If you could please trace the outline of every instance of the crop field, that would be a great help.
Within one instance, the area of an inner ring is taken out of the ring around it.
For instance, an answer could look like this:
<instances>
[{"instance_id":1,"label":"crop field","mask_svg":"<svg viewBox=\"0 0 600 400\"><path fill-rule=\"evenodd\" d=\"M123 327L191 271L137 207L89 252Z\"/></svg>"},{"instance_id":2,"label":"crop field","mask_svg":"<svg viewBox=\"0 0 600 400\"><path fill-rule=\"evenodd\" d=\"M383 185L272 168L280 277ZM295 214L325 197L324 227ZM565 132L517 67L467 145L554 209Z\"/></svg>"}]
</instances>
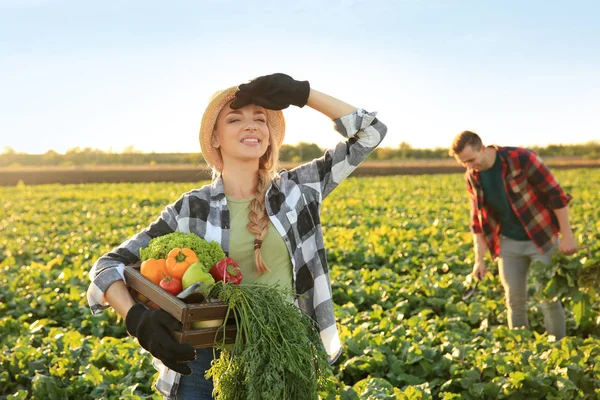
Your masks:
<instances>
[{"instance_id":1,"label":"crop field","mask_svg":"<svg viewBox=\"0 0 600 400\"><path fill-rule=\"evenodd\" d=\"M467 196L461 174L349 178L324 201L322 216L335 305L345 351L333 367L338 389L326 398L335 399L600 399L600 302L597 293L586 291L587 304L576 296L563 298L567 315L567 337L557 343L545 334L541 312L531 295L529 302L530 329L509 330L502 288L495 263L488 259L489 275L469 299L462 299L473 261ZM111 184L53 185L0 187L0 398L21 399L158 399L151 385L157 376L149 356L125 330L123 321L112 310L92 317L84 295L89 283L88 272L94 260L155 220L164 206L201 183L117 183ZM565 190L575 197L570 206L571 222L580 245L589 247L573 256L574 262L600 261L600 169L574 169L555 171Z\"/></svg>"}]
</instances>

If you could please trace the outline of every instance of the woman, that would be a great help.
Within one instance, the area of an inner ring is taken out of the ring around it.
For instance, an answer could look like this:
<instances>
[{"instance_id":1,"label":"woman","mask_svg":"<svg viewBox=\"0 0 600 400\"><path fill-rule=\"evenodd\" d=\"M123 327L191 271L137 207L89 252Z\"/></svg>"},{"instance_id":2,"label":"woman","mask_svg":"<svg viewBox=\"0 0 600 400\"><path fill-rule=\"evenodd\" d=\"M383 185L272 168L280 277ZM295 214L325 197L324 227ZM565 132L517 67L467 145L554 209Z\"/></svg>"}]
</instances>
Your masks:
<instances>
[{"instance_id":1,"label":"woman","mask_svg":"<svg viewBox=\"0 0 600 400\"><path fill-rule=\"evenodd\" d=\"M217 241L228 255L239 262L245 282L260 281L294 289L297 298L291 300L316 320L324 346L332 363L339 357L341 346L335 320L319 213L323 199L369 155L385 136L386 127L372 114L312 89L307 81L297 81L284 74L273 74L254 79L249 83L217 92L211 100L203 116L200 131L202 153L213 172L213 180L211 184L184 194L174 203L166 207L159 218L147 228L95 263L90 274L92 282L87 293L92 312L97 313L110 306L125 318L127 330L155 357L155 365L161 373L156 388L168 399L211 398L212 382L203 379L213 357L212 349L193 350L190 346L175 343L170 337L167 329L181 329L179 322L163 311L149 310L134 301L129 294L123 279L123 266L139 261L139 248L146 247L151 238L176 231L192 232L209 241ZM307 105L334 120L336 130L346 138L322 157L292 170L276 172L279 150L284 138L285 122L281 110L291 105L302 107Z\"/></svg>"}]
</instances>

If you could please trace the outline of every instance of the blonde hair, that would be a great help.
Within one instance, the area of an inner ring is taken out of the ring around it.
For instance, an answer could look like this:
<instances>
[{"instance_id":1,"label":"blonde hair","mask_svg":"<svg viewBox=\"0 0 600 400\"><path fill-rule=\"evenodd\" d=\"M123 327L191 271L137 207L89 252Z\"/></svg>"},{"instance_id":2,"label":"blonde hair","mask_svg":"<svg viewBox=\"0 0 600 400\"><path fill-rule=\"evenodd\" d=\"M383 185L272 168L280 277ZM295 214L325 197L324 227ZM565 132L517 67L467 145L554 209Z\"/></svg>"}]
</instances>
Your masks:
<instances>
[{"instance_id":1,"label":"blonde hair","mask_svg":"<svg viewBox=\"0 0 600 400\"><path fill-rule=\"evenodd\" d=\"M255 235L254 250L255 254L255 268L256 272L261 273L269 272L271 270L265 264L260 250L264 239L268 232L270 220L266 210L265 200L267 191L270 186L272 180L276 175L279 157L279 149L275 141L274 136L269 134L269 145L265 153L259 160L259 166L257 184L255 189L254 196L250 203L249 222L247 226L248 230Z\"/></svg>"},{"instance_id":2,"label":"blonde hair","mask_svg":"<svg viewBox=\"0 0 600 400\"><path fill-rule=\"evenodd\" d=\"M255 271L262 274L270 271L265 263L260 250L264 239L268 232L270 220L266 210L265 200L267 191L271 184L272 179L277 176L279 157L279 146L269 126L269 145L265 153L260 157L257 181L254 193L254 198L250 201L249 210L249 222L247 226L248 230L255 235L254 247ZM213 166L212 170L213 180L219 177L223 173Z\"/></svg>"}]
</instances>

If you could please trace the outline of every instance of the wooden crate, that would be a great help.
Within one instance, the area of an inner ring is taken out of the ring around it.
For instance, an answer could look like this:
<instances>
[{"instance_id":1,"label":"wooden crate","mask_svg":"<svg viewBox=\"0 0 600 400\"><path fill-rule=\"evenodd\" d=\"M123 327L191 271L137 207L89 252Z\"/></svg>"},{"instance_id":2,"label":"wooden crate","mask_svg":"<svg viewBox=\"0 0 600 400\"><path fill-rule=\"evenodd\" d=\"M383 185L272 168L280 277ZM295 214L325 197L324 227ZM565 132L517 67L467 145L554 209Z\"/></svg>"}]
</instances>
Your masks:
<instances>
[{"instance_id":1,"label":"wooden crate","mask_svg":"<svg viewBox=\"0 0 600 400\"><path fill-rule=\"evenodd\" d=\"M174 338L180 343L188 343L195 348L212 347L215 342L222 343L224 333L226 343L234 343L237 332L233 315L228 320L224 330L220 327L195 329L191 326L193 322L224 319L227 311L227 306L224 302L198 303L191 298L185 301L172 295L143 276L139 271L139 265L125 266L125 278L130 291L135 299L137 294L142 295L173 316L183 324L182 332L172 331Z\"/></svg>"}]
</instances>

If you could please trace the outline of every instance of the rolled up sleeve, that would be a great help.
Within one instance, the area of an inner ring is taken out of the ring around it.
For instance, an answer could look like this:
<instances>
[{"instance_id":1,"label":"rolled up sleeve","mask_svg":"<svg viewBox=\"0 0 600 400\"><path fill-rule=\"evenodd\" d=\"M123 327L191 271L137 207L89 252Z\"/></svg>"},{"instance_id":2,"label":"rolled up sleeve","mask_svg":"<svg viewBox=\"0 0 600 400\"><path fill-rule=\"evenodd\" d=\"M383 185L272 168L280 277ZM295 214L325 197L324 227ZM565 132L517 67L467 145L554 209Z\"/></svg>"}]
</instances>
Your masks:
<instances>
[{"instance_id":1,"label":"rolled up sleeve","mask_svg":"<svg viewBox=\"0 0 600 400\"><path fill-rule=\"evenodd\" d=\"M112 251L103 255L95 262L90 271L89 275L91 282L87 292L87 298L92 314L98 314L110 306L106 301L105 294L109 287L116 281L120 280L125 281L124 273L125 265L131 265L137 263L140 259L140 249L147 247L152 238L164 235L173 232L177 229L177 219L180 199L178 202L171 204L165 208L159 217L145 229L130 238Z\"/></svg>"},{"instance_id":2,"label":"rolled up sleeve","mask_svg":"<svg viewBox=\"0 0 600 400\"><path fill-rule=\"evenodd\" d=\"M359 109L354 112L333 121L335 130L346 139L325 152L324 156L302 165L293 170L297 175L300 183L309 184L313 187L318 187L322 199L326 198L339 183L351 174L383 140L387 132L387 126L376 118L376 112L368 112L363 109Z\"/></svg>"},{"instance_id":3,"label":"rolled up sleeve","mask_svg":"<svg viewBox=\"0 0 600 400\"><path fill-rule=\"evenodd\" d=\"M466 187L469 194L471 216L470 231L474 234L482 233L482 229L481 224L479 217L479 213L477 205L477 196L471 185L467 179L467 185Z\"/></svg>"}]
</instances>

